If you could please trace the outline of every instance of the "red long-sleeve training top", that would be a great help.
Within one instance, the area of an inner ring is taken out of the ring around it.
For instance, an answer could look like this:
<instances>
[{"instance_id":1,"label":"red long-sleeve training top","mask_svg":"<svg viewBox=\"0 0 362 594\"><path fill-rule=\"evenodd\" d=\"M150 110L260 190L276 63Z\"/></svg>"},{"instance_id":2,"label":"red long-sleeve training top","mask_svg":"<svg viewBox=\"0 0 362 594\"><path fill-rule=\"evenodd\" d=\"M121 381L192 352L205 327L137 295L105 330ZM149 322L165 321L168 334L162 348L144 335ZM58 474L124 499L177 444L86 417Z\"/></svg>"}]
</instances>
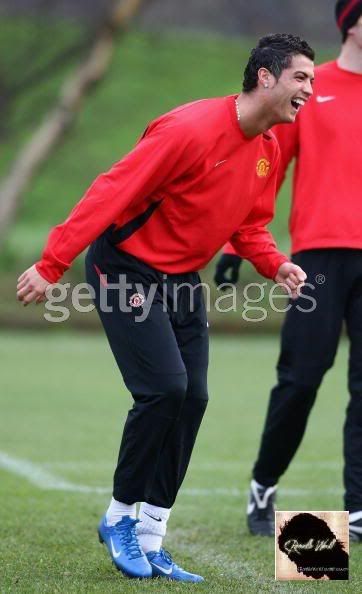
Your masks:
<instances>
[{"instance_id":1,"label":"red long-sleeve training top","mask_svg":"<svg viewBox=\"0 0 362 594\"><path fill-rule=\"evenodd\" d=\"M292 244L291 249L292 254L305 250L320 248L353 248L362 249L362 97L362 75L349 72L339 68L337 61L332 61L316 68L314 94L298 115L294 124L281 124L273 128L281 148L281 159L278 173L277 190L281 185L290 162L295 156L296 164L294 172L292 204L289 225ZM225 248L226 253L236 253L229 243Z\"/></svg>"},{"instance_id":2,"label":"red long-sleeve training top","mask_svg":"<svg viewBox=\"0 0 362 594\"><path fill-rule=\"evenodd\" d=\"M183 273L201 269L229 239L239 255L250 260L261 274L274 279L280 265L288 259L276 249L274 240L265 226L273 217L279 153L278 145L272 133L265 133L251 139L246 138L238 125L235 108L235 96L197 101L177 108L153 121L133 150L108 171L97 178L63 224L57 226L51 231L41 259L36 265L38 272L50 282L56 282L79 253L108 228L112 227L119 240L115 247L131 254L164 273Z\"/></svg>"},{"instance_id":3,"label":"red long-sleeve training top","mask_svg":"<svg viewBox=\"0 0 362 594\"><path fill-rule=\"evenodd\" d=\"M278 174L278 188L282 182L287 168L292 158L296 157L293 185L293 195L290 219L291 249L292 253L315 248L362 248L362 113L362 75L348 72L339 68L337 62L333 61L317 67L315 79L314 94L297 118L296 123L290 126L280 125L273 128L277 136L281 150L281 162Z\"/></svg>"}]
</instances>

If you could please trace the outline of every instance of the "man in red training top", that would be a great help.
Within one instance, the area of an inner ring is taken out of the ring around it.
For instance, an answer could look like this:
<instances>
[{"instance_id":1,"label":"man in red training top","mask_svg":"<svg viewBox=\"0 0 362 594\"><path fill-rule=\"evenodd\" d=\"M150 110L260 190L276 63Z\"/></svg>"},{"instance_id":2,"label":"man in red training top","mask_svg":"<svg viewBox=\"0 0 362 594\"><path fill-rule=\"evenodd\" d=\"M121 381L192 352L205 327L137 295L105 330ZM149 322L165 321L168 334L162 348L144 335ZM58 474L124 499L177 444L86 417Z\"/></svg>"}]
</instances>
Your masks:
<instances>
[{"instance_id":1,"label":"man in red training top","mask_svg":"<svg viewBox=\"0 0 362 594\"><path fill-rule=\"evenodd\" d=\"M278 189L281 184L290 161L296 157L290 225L293 261L303 267L314 290L304 288L303 293L316 298L317 308L309 313L301 313L293 306L286 315L281 338L281 351L277 367L278 383L272 390L258 457L254 467L248 511L248 524L252 533L274 535L274 500L277 482L286 470L301 443L308 419L324 374L333 364L344 320L350 341L349 378L350 397L344 429L344 457L345 509L350 512L350 539L362 541L362 205L361 201L362 183L362 15L362 0L340 0L336 5L336 18L344 40L338 60L318 66L313 98L291 126L280 125L274 128L281 150L281 164L278 176ZM232 270L235 281L240 259L227 253L219 264L217 283L224 282L226 269Z\"/></svg>"},{"instance_id":2,"label":"man in red training top","mask_svg":"<svg viewBox=\"0 0 362 594\"><path fill-rule=\"evenodd\" d=\"M279 122L293 122L297 113L312 94L314 52L306 43L293 35L278 35L264 37L253 51L245 72L244 91L239 95L197 101L177 108L152 122L134 149L106 173L98 177L64 223L52 229L40 261L19 277L18 298L25 304L43 299L48 284L57 282L76 256L91 243L86 259L87 279L94 293L96 306L123 378L135 401L125 424L114 481L113 497L99 528L100 541L105 542L116 566L129 577L159 576L181 581L201 582L203 577L183 571L161 547L170 511L186 472L196 437L207 403L208 336L206 314L198 273L229 238L239 255L250 260L263 275L287 286L295 297L306 276L302 269L277 251L275 242L264 226L272 219L280 148L268 128ZM138 319L147 303L148 316L141 324ZM141 502L139 516L136 520L136 502Z\"/></svg>"}]
</instances>

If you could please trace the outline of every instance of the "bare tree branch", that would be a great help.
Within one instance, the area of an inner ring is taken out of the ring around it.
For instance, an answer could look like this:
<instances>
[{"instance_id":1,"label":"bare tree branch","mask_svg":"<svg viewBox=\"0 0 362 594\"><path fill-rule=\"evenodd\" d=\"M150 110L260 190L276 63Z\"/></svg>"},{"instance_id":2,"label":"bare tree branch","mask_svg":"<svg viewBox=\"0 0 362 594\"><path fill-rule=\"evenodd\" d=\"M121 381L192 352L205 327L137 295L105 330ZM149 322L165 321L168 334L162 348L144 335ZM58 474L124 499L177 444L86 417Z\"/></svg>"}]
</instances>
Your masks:
<instances>
[{"instance_id":1,"label":"bare tree branch","mask_svg":"<svg viewBox=\"0 0 362 594\"><path fill-rule=\"evenodd\" d=\"M97 82L104 76L113 54L115 35L127 29L130 20L138 11L144 0L118 0L113 9L106 19L88 56L69 79L63 85L58 103L55 107L46 117L40 127L22 149L13 163L8 175L0 183L0 244L4 239L6 230L14 219L17 211L20 207L22 194L40 165L46 160L54 147L64 134L74 119L81 106L83 99L93 86Z\"/></svg>"},{"instance_id":2,"label":"bare tree branch","mask_svg":"<svg viewBox=\"0 0 362 594\"><path fill-rule=\"evenodd\" d=\"M56 77L60 77L64 69L70 64L82 58L90 48L107 21L116 0L94 0L87 5L88 0L49 0L0 0L0 15L5 14L0 37L0 142L14 139L18 133L44 113L54 101L54 85L46 84ZM30 109L21 109L23 101L27 102L33 89L37 97ZM65 27L63 20L64 14L70 16L74 11L77 16L75 21L71 22Z\"/></svg>"}]
</instances>

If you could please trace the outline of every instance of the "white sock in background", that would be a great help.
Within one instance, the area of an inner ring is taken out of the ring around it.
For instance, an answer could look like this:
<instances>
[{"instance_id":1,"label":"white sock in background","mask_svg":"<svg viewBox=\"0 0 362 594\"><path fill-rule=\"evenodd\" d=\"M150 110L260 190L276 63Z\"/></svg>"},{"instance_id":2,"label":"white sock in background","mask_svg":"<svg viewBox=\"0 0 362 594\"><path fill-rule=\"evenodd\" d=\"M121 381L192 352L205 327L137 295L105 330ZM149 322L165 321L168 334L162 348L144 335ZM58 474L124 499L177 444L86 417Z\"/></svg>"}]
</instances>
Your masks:
<instances>
[{"instance_id":1,"label":"white sock in background","mask_svg":"<svg viewBox=\"0 0 362 594\"><path fill-rule=\"evenodd\" d=\"M136 503L130 505L120 502L116 500L112 497L109 507L106 513L106 521L108 526L112 526L121 521L122 517L127 515L136 520L137 512L136 507Z\"/></svg>"},{"instance_id":2,"label":"white sock in background","mask_svg":"<svg viewBox=\"0 0 362 594\"><path fill-rule=\"evenodd\" d=\"M140 522L137 525L137 533L139 542L142 549L145 553L152 551L159 551L162 545L162 540L166 533L168 519L170 515L171 509L163 508L143 502L140 504L139 517Z\"/></svg>"}]
</instances>

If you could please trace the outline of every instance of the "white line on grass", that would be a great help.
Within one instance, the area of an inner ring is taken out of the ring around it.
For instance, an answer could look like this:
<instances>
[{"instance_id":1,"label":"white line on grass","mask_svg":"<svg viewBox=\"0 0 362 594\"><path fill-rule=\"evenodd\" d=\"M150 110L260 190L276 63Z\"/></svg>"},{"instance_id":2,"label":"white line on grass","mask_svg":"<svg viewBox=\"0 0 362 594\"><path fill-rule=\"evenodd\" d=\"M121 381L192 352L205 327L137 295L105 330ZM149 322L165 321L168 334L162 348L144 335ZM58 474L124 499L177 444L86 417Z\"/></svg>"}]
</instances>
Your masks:
<instances>
[{"instance_id":1,"label":"white line on grass","mask_svg":"<svg viewBox=\"0 0 362 594\"><path fill-rule=\"evenodd\" d=\"M92 487L84 485L78 485L60 478L45 470L39 465L35 464L30 461L12 457L4 452L0 452L0 467L18 476L20 476L26 479L31 483L41 489L78 492L81 493L109 493L111 489L100 487Z\"/></svg>"},{"instance_id":2,"label":"white line on grass","mask_svg":"<svg viewBox=\"0 0 362 594\"><path fill-rule=\"evenodd\" d=\"M240 469L250 469L252 464L248 461L221 461L217 460L212 462L196 463L191 462L188 472L211 472L215 471L234 472ZM43 468L74 471L79 471L100 469L113 471L114 467L112 463L101 461L94 462L90 461L63 461L59 462L45 462L41 464ZM321 461L299 462L297 461L293 462L293 468L297 470L308 470L312 469L331 470L336 470L340 471L342 468L342 462L327 460Z\"/></svg>"},{"instance_id":3,"label":"white line on grass","mask_svg":"<svg viewBox=\"0 0 362 594\"><path fill-rule=\"evenodd\" d=\"M23 477L35 486L41 489L73 492L91 494L110 494L112 487L101 487L77 484L66 480L53 474L38 464L11 456L5 452L0 452L0 468L19 476ZM236 488L216 488L182 488L180 495L196 497L201 497L218 496L239 498L245 496L246 492L243 492ZM343 491L338 488L328 488L326 489L280 489L280 494L295 497L302 497L316 495L341 495Z\"/></svg>"},{"instance_id":4,"label":"white line on grass","mask_svg":"<svg viewBox=\"0 0 362 594\"><path fill-rule=\"evenodd\" d=\"M212 496L242 497L248 494L248 491L242 491L236 488L219 488L185 488L180 491L180 495L201 496L199 497ZM316 495L339 495L343 494L343 490L339 488L313 489L291 488L281 488L277 490L279 494L292 497L302 497Z\"/></svg>"},{"instance_id":5,"label":"white line on grass","mask_svg":"<svg viewBox=\"0 0 362 594\"><path fill-rule=\"evenodd\" d=\"M238 469L245 469L243 468L251 469L252 465L251 459L248 461L221 461L198 463L191 463L190 470L201 471L234 471ZM343 463L329 460L324 461L297 462L297 461L293 462L293 468L298 470L323 469L340 470Z\"/></svg>"}]
</instances>

